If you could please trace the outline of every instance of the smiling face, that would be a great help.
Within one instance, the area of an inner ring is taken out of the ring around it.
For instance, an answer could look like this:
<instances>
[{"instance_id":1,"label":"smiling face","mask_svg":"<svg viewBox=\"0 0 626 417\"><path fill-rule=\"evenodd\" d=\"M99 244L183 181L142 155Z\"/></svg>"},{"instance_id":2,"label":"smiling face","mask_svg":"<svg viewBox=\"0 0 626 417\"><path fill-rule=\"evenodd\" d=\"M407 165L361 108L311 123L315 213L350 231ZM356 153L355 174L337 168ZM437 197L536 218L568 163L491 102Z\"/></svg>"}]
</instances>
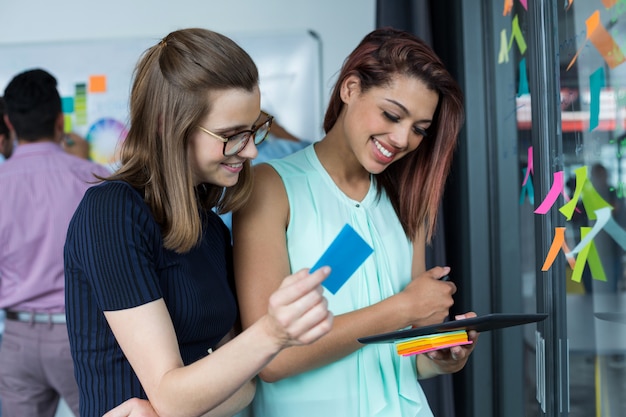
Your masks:
<instances>
[{"instance_id":1,"label":"smiling face","mask_svg":"<svg viewBox=\"0 0 626 417\"><path fill-rule=\"evenodd\" d=\"M363 167L370 173L377 174L383 171L392 163L400 159L416 149L425 138L427 128L431 125L439 100L438 93L430 89L419 79L397 74L389 85L382 87L374 87L365 92L361 91L359 78L355 76L347 77L342 86L341 96L344 103L345 118L344 133L353 152Z\"/></svg>"},{"instance_id":2,"label":"smiling face","mask_svg":"<svg viewBox=\"0 0 626 417\"><path fill-rule=\"evenodd\" d=\"M194 130L190 138L187 151L194 178L194 184L207 183L222 187L230 187L236 184L245 161L256 157L258 152L253 140L249 140L245 147L236 155L224 156L223 152L224 146L223 142L198 128ZM260 117L260 95L258 87L252 91L247 91L243 89L231 89L213 92L206 98L211 101L211 111L200 121L198 125L222 137L226 137L251 128Z\"/></svg>"}]
</instances>

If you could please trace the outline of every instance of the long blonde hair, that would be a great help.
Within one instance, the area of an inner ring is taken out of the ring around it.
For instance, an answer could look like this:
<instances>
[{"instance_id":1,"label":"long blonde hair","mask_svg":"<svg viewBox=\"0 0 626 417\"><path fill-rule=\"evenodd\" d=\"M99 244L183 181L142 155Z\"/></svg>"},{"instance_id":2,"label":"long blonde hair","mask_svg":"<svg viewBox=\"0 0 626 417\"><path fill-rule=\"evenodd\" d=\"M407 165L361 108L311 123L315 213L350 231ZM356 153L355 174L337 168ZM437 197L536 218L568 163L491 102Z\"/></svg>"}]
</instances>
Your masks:
<instances>
[{"instance_id":1,"label":"long blonde hair","mask_svg":"<svg viewBox=\"0 0 626 417\"><path fill-rule=\"evenodd\" d=\"M193 130L211 109L208 100L209 92L227 89L241 89L252 91L258 84L258 70L250 56L232 40L218 33L197 27L172 32L143 54L135 69L130 101L130 128L121 148L120 169L106 180L122 180L141 191L156 221L160 224L165 248L181 253L186 252L199 242L202 232L201 209L208 210L215 208L219 213L235 210L245 202L252 186L250 165L247 161L236 185L227 189L207 183L195 188L187 152L189 138Z\"/></svg>"}]
</instances>

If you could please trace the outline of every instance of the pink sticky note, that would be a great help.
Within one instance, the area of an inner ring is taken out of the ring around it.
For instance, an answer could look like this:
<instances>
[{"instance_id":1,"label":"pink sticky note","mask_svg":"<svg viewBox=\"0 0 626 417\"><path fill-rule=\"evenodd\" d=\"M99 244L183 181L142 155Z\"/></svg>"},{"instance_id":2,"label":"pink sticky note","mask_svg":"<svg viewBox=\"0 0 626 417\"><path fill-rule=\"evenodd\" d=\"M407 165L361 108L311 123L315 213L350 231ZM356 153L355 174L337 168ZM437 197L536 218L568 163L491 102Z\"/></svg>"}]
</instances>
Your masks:
<instances>
[{"instance_id":1,"label":"pink sticky note","mask_svg":"<svg viewBox=\"0 0 626 417\"><path fill-rule=\"evenodd\" d=\"M563 171L560 171L553 173L553 182L550 190L545 198L541 204L533 213L540 214L546 214L554 204L561 193L562 193L564 184L563 183Z\"/></svg>"}]
</instances>

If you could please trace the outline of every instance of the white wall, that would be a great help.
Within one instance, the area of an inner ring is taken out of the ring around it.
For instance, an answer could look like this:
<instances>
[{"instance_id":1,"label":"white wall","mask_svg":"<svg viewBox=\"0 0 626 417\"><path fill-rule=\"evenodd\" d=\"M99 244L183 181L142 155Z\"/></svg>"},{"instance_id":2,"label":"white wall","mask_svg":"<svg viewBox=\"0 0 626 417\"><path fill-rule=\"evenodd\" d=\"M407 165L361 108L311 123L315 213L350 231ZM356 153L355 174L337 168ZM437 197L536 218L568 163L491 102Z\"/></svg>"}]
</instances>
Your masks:
<instances>
[{"instance_id":1,"label":"white wall","mask_svg":"<svg viewBox=\"0 0 626 417\"><path fill-rule=\"evenodd\" d=\"M105 1L81 0L28 0L24 1L0 0L0 44L26 43L55 41L105 39L149 36L159 39L174 30L186 27L203 27L232 36L262 33L275 33L310 30L318 34L322 43L322 64L323 104L324 110L338 70L349 52L354 48L364 35L373 29L375 24L375 0L264 0L177 0L173 2L154 0L109 0Z\"/></svg>"}]
</instances>

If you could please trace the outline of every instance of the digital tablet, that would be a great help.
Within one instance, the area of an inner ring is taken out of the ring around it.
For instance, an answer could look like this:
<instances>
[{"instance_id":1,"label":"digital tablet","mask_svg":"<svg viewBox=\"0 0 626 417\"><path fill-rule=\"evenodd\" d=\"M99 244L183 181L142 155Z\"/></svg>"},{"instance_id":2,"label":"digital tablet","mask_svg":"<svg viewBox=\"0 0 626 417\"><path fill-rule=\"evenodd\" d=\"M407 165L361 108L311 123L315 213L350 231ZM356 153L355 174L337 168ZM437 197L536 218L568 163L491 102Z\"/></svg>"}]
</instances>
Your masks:
<instances>
[{"instance_id":1,"label":"digital tablet","mask_svg":"<svg viewBox=\"0 0 626 417\"><path fill-rule=\"evenodd\" d=\"M363 337L356 339L361 343L365 344L374 343L391 343L398 340L439 333L460 330L474 330L482 332L543 321L549 314L538 313L518 314L492 313L484 315L465 319L447 321L442 323L416 328L401 330L393 332Z\"/></svg>"}]
</instances>

